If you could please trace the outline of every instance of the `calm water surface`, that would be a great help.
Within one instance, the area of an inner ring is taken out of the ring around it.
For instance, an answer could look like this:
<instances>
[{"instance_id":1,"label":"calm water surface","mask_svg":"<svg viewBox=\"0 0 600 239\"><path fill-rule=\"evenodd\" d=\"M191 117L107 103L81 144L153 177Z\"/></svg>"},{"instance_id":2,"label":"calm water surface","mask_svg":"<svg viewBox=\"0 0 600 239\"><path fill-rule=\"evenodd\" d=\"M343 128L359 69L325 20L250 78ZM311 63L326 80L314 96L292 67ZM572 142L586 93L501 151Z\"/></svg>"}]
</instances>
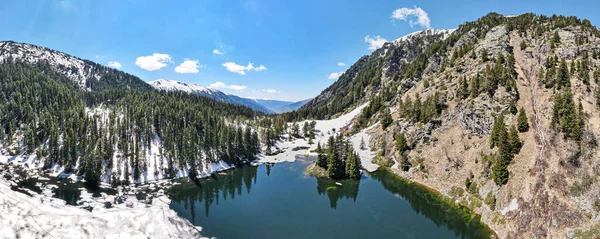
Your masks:
<instances>
[{"instance_id":1,"label":"calm water surface","mask_svg":"<svg viewBox=\"0 0 600 239\"><path fill-rule=\"evenodd\" d=\"M366 175L360 180L341 180L342 186L335 185L335 181L327 179L319 179L306 175L304 171L311 161L298 161L293 163L283 163L274 165L246 166L206 180L201 180L199 185L192 183L184 183L169 189L169 196L172 200L171 208L196 225L203 227L202 235L224 239L231 238L490 238L490 232L478 219L453 206L449 206L436 195L421 187L399 180L389 171L379 171Z\"/></svg>"}]
</instances>

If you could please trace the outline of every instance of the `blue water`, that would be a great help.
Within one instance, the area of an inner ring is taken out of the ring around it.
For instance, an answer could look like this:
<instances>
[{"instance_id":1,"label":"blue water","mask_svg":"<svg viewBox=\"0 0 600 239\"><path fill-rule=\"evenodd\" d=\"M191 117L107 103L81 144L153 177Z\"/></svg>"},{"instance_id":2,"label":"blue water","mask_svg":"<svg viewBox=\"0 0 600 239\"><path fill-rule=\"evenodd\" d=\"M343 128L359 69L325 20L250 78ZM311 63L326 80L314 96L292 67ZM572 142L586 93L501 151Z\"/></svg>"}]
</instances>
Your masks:
<instances>
[{"instance_id":1,"label":"blue water","mask_svg":"<svg viewBox=\"0 0 600 239\"><path fill-rule=\"evenodd\" d=\"M171 208L196 225L203 227L202 235L224 239L231 238L490 238L490 232L477 218L454 206L447 205L436 195L421 187L399 180L388 171L379 171L365 175L359 180L341 180L342 186L335 185L335 181L308 176L304 172L310 161L300 161L292 163L284 163L273 165L245 166L206 180L201 180L199 185L187 182L170 189L169 196L172 200Z\"/></svg>"}]
</instances>

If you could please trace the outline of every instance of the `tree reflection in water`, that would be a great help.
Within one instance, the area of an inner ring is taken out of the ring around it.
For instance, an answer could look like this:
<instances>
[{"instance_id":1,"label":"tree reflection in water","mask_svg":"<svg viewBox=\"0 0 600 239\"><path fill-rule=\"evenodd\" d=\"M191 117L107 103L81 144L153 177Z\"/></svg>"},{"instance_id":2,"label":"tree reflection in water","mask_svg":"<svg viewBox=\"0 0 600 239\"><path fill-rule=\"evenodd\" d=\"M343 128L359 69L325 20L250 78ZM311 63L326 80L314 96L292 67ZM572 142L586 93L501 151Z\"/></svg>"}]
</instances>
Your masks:
<instances>
[{"instance_id":1,"label":"tree reflection in water","mask_svg":"<svg viewBox=\"0 0 600 239\"><path fill-rule=\"evenodd\" d=\"M317 191L319 195L327 194L330 201L330 207L336 209L338 200L343 198L348 199L352 199L355 203L357 198L359 189L360 181L355 179L339 180L334 180L327 178L317 178ZM336 185L336 181L342 184L340 185Z\"/></svg>"},{"instance_id":2,"label":"tree reflection in water","mask_svg":"<svg viewBox=\"0 0 600 239\"><path fill-rule=\"evenodd\" d=\"M245 191L245 194L249 194L253 184L256 184L257 174L257 167L251 166L245 166L237 169L231 170L226 173L215 176L209 179L201 180L199 185L189 183L185 183L172 187L169 191L169 196L171 200L182 203L185 209L191 213L192 219L192 223L195 223L196 211L195 205L197 201L204 201L205 215L209 217L209 209L213 204L218 205L220 200L226 201L229 197L232 201L237 196L241 196Z\"/></svg>"}]
</instances>

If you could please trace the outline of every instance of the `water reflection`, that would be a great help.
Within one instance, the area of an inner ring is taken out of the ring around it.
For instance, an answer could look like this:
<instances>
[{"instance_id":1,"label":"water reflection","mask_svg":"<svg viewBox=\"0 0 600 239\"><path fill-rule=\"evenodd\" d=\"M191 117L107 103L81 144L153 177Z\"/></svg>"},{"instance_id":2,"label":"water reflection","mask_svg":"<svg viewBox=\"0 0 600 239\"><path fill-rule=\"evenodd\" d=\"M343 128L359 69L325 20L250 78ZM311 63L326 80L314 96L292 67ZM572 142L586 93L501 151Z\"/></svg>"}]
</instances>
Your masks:
<instances>
[{"instance_id":1,"label":"water reflection","mask_svg":"<svg viewBox=\"0 0 600 239\"><path fill-rule=\"evenodd\" d=\"M378 171L365 176L360 180L335 180L311 177L303 174L307 164L295 162L287 164L252 166L244 166L200 181L198 185L182 180L182 184L175 186L168 190L169 197L172 201L171 208L196 225L203 226L206 235L224 238L392 238L490 238L490 231L475 217L438 195L420 186L399 180L396 175L389 171ZM325 195L329 200L329 206L324 199ZM314 218L318 218L319 223L314 223ZM406 200L398 200L398 196Z\"/></svg>"},{"instance_id":2,"label":"water reflection","mask_svg":"<svg viewBox=\"0 0 600 239\"><path fill-rule=\"evenodd\" d=\"M201 180L199 185L189 183L185 183L175 186L169 190L169 196L172 200L182 203L184 208L192 214L192 222L195 222L196 216L196 202L204 202L204 212L207 218L210 214L210 208L213 204L218 205L220 200L233 200L237 196L244 194L250 194L252 185L256 184L257 176L257 167L248 166L229 171L205 180Z\"/></svg>"},{"instance_id":3,"label":"water reflection","mask_svg":"<svg viewBox=\"0 0 600 239\"><path fill-rule=\"evenodd\" d=\"M327 178L317 178L317 191L319 195L327 195L330 201L330 207L334 209L337 208L337 201L343 198L348 199L352 199L355 203L358 196L360 181L351 179L345 180L338 180L338 181ZM340 183L342 185L337 185L336 182Z\"/></svg>"},{"instance_id":4,"label":"water reflection","mask_svg":"<svg viewBox=\"0 0 600 239\"><path fill-rule=\"evenodd\" d=\"M369 174L372 178L380 182L387 191L400 196L407 200L414 211L425 216L431 220L438 226L445 226L454 231L457 237L462 238L489 238L490 234L490 230L481 222L479 217L469 213L466 209L462 209L443 198L443 196L437 194L424 187L410 183L404 182L397 178L398 176L387 170L379 170Z\"/></svg>"}]
</instances>

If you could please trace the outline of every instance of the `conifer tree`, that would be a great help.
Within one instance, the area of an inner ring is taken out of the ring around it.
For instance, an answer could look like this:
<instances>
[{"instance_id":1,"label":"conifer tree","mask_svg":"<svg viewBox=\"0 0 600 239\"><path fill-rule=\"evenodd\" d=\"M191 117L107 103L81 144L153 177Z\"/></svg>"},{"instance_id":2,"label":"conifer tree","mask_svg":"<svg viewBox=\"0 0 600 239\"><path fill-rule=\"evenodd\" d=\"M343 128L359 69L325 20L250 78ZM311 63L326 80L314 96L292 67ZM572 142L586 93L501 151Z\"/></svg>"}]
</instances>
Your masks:
<instances>
[{"instance_id":1,"label":"conifer tree","mask_svg":"<svg viewBox=\"0 0 600 239\"><path fill-rule=\"evenodd\" d=\"M366 148L365 142L363 137L361 137L360 146L359 146L361 150L365 150Z\"/></svg>"},{"instance_id":2,"label":"conifer tree","mask_svg":"<svg viewBox=\"0 0 600 239\"><path fill-rule=\"evenodd\" d=\"M529 129L529 124L528 119L525 112L524 108L521 108L519 111L517 121L518 128L519 132L527 132Z\"/></svg>"},{"instance_id":3,"label":"conifer tree","mask_svg":"<svg viewBox=\"0 0 600 239\"><path fill-rule=\"evenodd\" d=\"M316 165L320 167L325 168L327 167L327 161L328 159L321 146L320 141L317 146L317 154L318 152L317 158Z\"/></svg>"},{"instance_id":4,"label":"conifer tree","mask_svg":"<svg viewBox=\"0 0 600 239\"><path fill-rule=\"evenodd\" d=\"M398 133L395 138L396 144L396 148L400 153L401 154L405 152L408 148L406 140L404 133Z\"/></svg>"},{"instance_id":5,"label":"conifer tree","mask_svg":"<svg viewBox=\"0 0 600 239\"><path fill-rule=\"evenodd\" d=\"M408 171L410 166L407 153L402 153L401 156L400 167L402 171Z\"/></svg>"},{"instance_id":6,"label":"conifer tree","mask_svg":"<svg viewBox=\"0 0 600 239\"><path fill-rule=\"evenodd\" d=\"M389 109L384 109L381 116L380 121L381 121L382 129L384 130L390 125L393 123L393 120Z\"/></svg>"},{"instance_id":7,"label":"conifer tree","mask_svg":"<svg viewBox=\"0 0 600 239\"><path fill-rule=\"evenodd\" d=\"M484 48L481 53L481 58L483 62L487 62L489 60L488 56L488 52L487 48Z\"/></svg>"},{"instance_id":8,"label":"conifer tree","mask_svg":"<svg viewBox=\"0 0 600 239\"><path fill-rule=\"evenodd\" d=\"M513 154L518 154L522 146L522 142L519 137L518 132L514 125L510 127L509 134L509 141L512 151Z\"/></svg>"},{"instance_id":9,"label":"conifer tree","mask_svg":"<svg viewBox=\"0 0 600 239\"><path fill-rule=\"evenodd\" d=\"M557 85L558 89L560 89L564 87L570 87L570 74L567 65L566 61L563 59L562 58L557 74Z\"/></svg>"},{"instance_id":10,"label":"conifer tree","mask_svg":"<svg viewBox=\"0 0 600 239\"><path fill-rule=\"evenodd\" d=\"M470 93L472 98L473 97L474 98L478 96L480 92L480 87L481 81L479 72L476 76L471 79L471 85L470 83L471 88Z\"/></svg>"},{"instance_id":11,"label":"conifer tree","mask_svg":"<svg viewBox=\"0 0 600 239\"><path fill-rule=\"evenodd\" d=\"M469 87L466 79L464 78L466 77L462 77L460 80L460 84L459 95L460 99L465 99L469 96L470 92L469 91Z\"/></svg>"},{"instance_id":12,"label":"conifer tree","mask_svg":"<svg viewBox=\"0 0 600 239\"><path fill-rule=\"evenodd\" d=\"M512 148L508 138L508 134L505 126L502 121L502 126L497 135L498 139L497 138L499 149L499 157L497 157L492 167L492 177L497 185L502 185L508 182L509 175L508 166L512 160L513 154Z\"/></svg>"},{"instance_id":13,"label":"conifer tree","mask_svg":"<svg viewBox=\"0 0 600 239\"><path fill-rule=\"evenodd\" d=\"M504 123L504 118L503 114L501 114L495 119L494 123L490 137L490 148L494 148L495 146L499 146L500 141L500 137L501 135L506 133L506 127Z\"/></svg>"},{"instance_id":14,"label":"conifer tree","mask_svg":"<svg viewBox=\"0 0 600 239\"><path fill-rule=\"evenodd\" d=\"M517 107L515 101L510 101L509 106L509 110L511 114L516 115L518 112Z\"/></svg>"}]
</instances>

